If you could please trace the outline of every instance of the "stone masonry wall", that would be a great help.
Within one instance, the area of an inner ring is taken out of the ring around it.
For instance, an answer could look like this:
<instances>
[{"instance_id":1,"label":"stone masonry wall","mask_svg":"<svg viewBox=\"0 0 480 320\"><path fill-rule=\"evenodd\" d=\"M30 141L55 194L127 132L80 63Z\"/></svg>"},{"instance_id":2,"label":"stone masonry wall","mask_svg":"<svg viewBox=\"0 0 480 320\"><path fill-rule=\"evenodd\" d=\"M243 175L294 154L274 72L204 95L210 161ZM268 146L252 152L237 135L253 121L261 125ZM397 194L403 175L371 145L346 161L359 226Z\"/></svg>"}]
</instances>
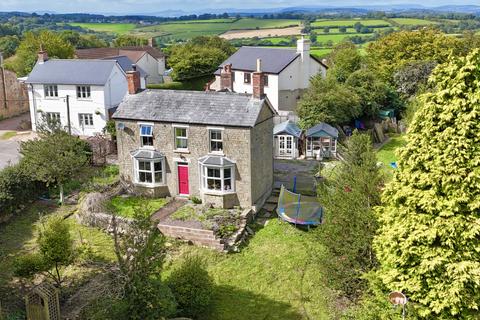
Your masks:
<instances>
[{"instance_id":1,"label":"stone masonry wall","mask_svg":"<svg viewBox=\"0 0 480 320\"><path fill-rule=\"evenodd\" d=\"M29 108L27 86L23 84L18 81L15 73L0 67L0 119L12 117L23 113L28 112Z\"/></svg>"},{"instance_id":2,"label":"stone masonry wall","mask_svg":"<svg viewBox=\"0 0 480 320\"><path fill-rule=\"evenodd\" d=\"M168 196L178 196L178 184L177 163L188 163L189 169L189 190L191 196L203 197L200 187L200 177L198 159L209 154L209 146L208 125L188 125L188 152L179 152L174 150L174 129L171 123L160 123L156 122L153 129L155 149L165 155L166 169L165 177L169 192ZM232 202L239 206L247 208L253 206L253 201L251 191L250 128L224 127L223 138L224 155L236 163L235 181L236 199ZM133 161L130 152L140 148L139 123L141 122L116 120L125 124L125 129L117 132L118 156L121 177L128 181L133 181Z\"/></svg>"},{"instance_id":3,"label":"stone masonry wall","mask_svg":"<svg viewBox=\"0 0 480 320\"><path fill-rule=\"evenodd\" d=\"M216 249L221 251L225 250L225 244L221 243L220 239L216 239L213 231L209 230L196 229L160 224L159 223L158 227L161 232L168 237L177 238L190 241L196 245L205 246Z\"/></svg>"}]
</instances>

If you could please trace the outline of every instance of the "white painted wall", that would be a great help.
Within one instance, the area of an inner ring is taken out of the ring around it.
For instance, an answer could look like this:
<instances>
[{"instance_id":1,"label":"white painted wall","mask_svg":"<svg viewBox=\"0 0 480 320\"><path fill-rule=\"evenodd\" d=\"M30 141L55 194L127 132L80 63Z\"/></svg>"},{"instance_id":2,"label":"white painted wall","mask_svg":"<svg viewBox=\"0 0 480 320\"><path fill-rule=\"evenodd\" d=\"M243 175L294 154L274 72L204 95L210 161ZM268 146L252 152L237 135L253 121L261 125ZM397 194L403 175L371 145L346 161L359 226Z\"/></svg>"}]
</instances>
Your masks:
<instances>
[{"instance_id":1,"label":"white painted wall","mask_svg":"<svg viewBox=\"0 0 480 320\"><path fill-rule=\"evenodd\" d=\"M163 75L165 71L165 60L161 59L157 60L149 54L147 53L142 56L142 58L135 63L148 74L147 80L147 84L156 83L163 83Z\"/></svg>"},{"instance_id":2,"label":"white painted wall","mask_svg":"<svg viewBox=\"0 0 480 320\"><path fill-rule=\"evenodd\" d=\"M58 97L45 97L43 84L28 85L29 95L30 112L32 124L32 129L36 131L36 125L41 119L40 111L45 113L50 112L60 113L60 120L63 127L68 128L68 121L66 97L69 96L70 114L70 121L73 135L90 136L101 133L108 119L108 109L118 106L128 91L126 76L118 66L113 69L110 77L105 86L90 86L91 90L91 97L88 99L77 99L76 89L76 85L66 85L58 84ZM93 126L84 127L80 127L79 116L82 113L93 114Z\"/></svg>"}]
</instances>

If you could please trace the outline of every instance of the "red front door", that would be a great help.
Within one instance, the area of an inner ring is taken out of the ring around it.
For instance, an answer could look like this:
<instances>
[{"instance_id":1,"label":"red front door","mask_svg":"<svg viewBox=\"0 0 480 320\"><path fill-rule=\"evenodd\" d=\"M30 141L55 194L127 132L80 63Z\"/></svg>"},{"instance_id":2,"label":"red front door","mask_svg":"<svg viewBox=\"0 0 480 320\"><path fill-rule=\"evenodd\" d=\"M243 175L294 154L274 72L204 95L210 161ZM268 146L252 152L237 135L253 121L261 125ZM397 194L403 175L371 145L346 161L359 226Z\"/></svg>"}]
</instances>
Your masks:
<instances>
[{"instance_id":1,"label":"red front door","mask_svg":"<svg viewBox=\"0 0 480 320\"><path fill-rule=\"evenodd\" d=\"M178 165L178 172L179 190L179 194L188 195L189 193L189 170L188 165Z\"/></svg>"}]
</instances>

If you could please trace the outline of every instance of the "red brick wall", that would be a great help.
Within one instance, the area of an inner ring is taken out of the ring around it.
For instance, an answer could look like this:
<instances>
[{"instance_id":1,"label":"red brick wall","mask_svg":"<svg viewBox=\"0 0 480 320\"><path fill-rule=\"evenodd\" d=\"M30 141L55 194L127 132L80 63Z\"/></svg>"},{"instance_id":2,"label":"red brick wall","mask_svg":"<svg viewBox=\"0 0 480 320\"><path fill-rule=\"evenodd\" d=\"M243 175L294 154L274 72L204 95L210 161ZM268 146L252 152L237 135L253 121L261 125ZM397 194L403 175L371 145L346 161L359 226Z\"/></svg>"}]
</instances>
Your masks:
<instances>
[{"instance_id":1,"label":"red brick wall","mask_svg":"<svg viewBox=\"0 0 480 320\"><path fill-rule=\"evenodd\" d=\"M264 74L261 72L254 72L252 77L253 97L259 99L263 98L264 96Z\"/></svg>"},{"instance_id":2,"label":"red brick wall","mask_svg":"<svg viewBox=\"0 0 480 320\"><path fill-rule=\"evenodd\" d=\"M15 73L11 71L0 68L0 118L9 118L23 113L28 112L29 108L27 86L23 84L18 81Z\"/></svg>"}]
</instances>

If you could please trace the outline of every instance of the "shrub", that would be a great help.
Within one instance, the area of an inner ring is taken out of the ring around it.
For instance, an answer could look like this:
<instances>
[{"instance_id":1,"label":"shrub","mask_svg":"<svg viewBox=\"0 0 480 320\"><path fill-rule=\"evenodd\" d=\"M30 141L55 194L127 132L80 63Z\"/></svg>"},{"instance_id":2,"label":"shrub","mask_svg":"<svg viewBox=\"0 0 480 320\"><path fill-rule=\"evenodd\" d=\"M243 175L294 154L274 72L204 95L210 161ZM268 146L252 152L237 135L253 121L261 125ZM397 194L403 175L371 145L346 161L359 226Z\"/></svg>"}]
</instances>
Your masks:
<instances>
[{"instance_id":1,"label":"shrub","mask_svg":"<svg viewBox=\"0 0 480 320\"><path fill-rule=\"evenodd\" d=\"M173 316L176 312L177 306L174 295L169 287L164 283L158 279L148 278L137 278L134 282L135 293L127 292L126 300L128 305L129 315L129 319L147 319L156 320L165 317Z\"/></svg>"},{"instance_id":2,"label":"shrub","mask_svg":"<svg viewBox=\"0 0 480 320\"><path fill-rule=\"evenodd\" d=\"M12 165L0 171L0 220L13 213L24 203L34 199L46 190L45 185L41 182L37 181L23 171L21 165Z\"/></svg>"},{"instance_id":3,"label":"shrub","mask_svg":"<svg viewBox=\"0 0 480 320\"><path fill-rule=\"evenodd\" d=\"M201 204L202 202L202 200L197 197L193 196L189 199L195 204Z\"/></svg>"},{"instance_id":4,"label":"shrub","mask_svg":"<svg viewBox=\"0 0 480 320\"><path fill-rule=\"evenodd\" d=\"M45 270L45 264L42 255L37 253L33 253L35 254L30 254L23 256L18 257L14 262L14 275L18 277L28 278L32 278L36 274L44 270Z\"/></svg>"},{"instance_id":5,"label":"shrub","mask_svg":"<svg viewBox=\"0 0 480 320\"><path fill-rule=\"evenodd\" d=\"M213 281L205 268L205 263L199 256L187 256L180 267L172 272L167 282L174 295L178 305L178 315L180 316L197 318L199 316L204 314L208 311L212 297Z\"/></svg>"}]
</instances>

